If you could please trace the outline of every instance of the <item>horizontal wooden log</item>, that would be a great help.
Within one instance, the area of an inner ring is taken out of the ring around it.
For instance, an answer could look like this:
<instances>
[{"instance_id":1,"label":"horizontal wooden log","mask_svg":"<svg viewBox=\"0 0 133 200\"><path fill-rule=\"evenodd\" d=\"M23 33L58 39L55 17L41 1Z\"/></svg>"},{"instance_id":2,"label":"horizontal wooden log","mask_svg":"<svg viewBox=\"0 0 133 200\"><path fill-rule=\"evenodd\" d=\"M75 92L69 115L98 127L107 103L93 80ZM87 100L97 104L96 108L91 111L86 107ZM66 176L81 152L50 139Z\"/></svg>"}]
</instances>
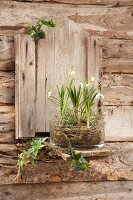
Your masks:
<instances>
[{"instance_id":1,"label":"horizontal wooden log","mask_svg":"<svg viewBox=\"0 0 133 200\"><path fill-rule=\"evenodd\" d=\"M7 103L12 104L10 103L14 104L15 100L15 75L13 72L4 72L0 71L0 103L5 103L3 104Z\"/></svg>"},{"instance_id":2,"label":"horizontal wooden log","mask_svg":"<svg viewBox=\"0 0 133 200\"><path fill-rule=\"evenodd\" d=\"M18 152L17 148L15 144L0 144L0 154L4 154L8 155L17 156Z\"/></svg>"},{"instance_id":3,"label":"horizontal wooden log","mask_svg":"<svg viewBox=\"0 0 133 200\"><path fill-rule=\"evenodd\" d=\"M127 9L127 7L113 8L94 6L96 7L89 6L71 5L55 4L57 3L52 4L44 3L45 4L34 3L30 4L32 3L16 2L9 2L1 1L1 17L3 17L3 19L0 23L0 26L9 26L22 25L24 22L24 18L26 22L27 21L35 21L36 18L42 18L48 16L63 17L65 17L77 14L80 15L85 16L94 15L99 15L110 14L112 17L112 14L126 14L130 16L130 9ZM19 14L19 18L17 15L12 15L17 8L18 13L20 13L21 13L21 15ZM6 16L7 14L6 14L8 11L8 19ZM63 10L63 12L60 11ZM125 27L127 25L126 23ZM29 11L30 9L30 13ZM36 9L36 13L35 11Z\"/></svg>"},{"instance_id":4,"label":"horizontal wooden log","mask_svg":"<svg viewBox=\"0 0 133 200\"><path fill-rule=\"evenodd\" d=\"M0 167L1 165L4 166L8 165L9 166L14 165L16 168L17 164L17 156L14 156L14 157L10 155L1 154L0 152Z\"/></svg>"},{"instance_id":5,"label":"horizontal wooden log","mask_svg":"<svg viewBox=\"0 0 133 200\"><path fill-rule=\"evenodd\" d=\"M111 182L107 181L109 182L86 183L56 183L57 184L49 183L40 184L14 185L4 185L0 187L0 195L1 199L19 199L20 197L20 190L21 192L21 197L22 199L31 200L42 200L46 199L53 200L80 200L78 199L87 200L113 200L111 199L120 200L131 200L133 195L133 191L132 190L133 186L133 182L131 181L121 181Z\"/></svg>"},{"instance_id":6,"label":"horizontal wooden log","mask_svg":"<svg viewBox=\"0 0 133 200\"><path fill-rule=\"evenodd\" d=\"M112 106L104 106L103 109L105 125L105 140L108 141L133 141L133 106L118 106L120 107Z\"/></svg>"},{"instance_id":7,"label":"horizontal wooden log","mask_svg":"<svg viewBox=\"0 0 133 200\"><path fill-rule=\"evenodd\" d=\"M13 38L13 36L21 33L25 33L25 29L24 25L18 26L20 25L12 26L8 26L2 25L4 26L0 26L0 35L8 36L12 36Z\"/></svg>"},{"instance_id":8,"label":"horizontal wooden log","mask_svg":"<svg viewBox=\"0 0 133 200\"><path fill-rule=\"evenodd\" d=\"M123 40L109 39L105 39L105 37L102 41L103 57L103 59L109 59L111 58L127 60L132 60L133 62L133 41L131 40Z\"/></svg>"},{"instance_id":9,"label":"horizontal wooden log","mask_svg":"<svg viewBox=\"0 0 133 200\"><path fill-rule=\"evenodd\" d=\"M15 132L11 132L3 133L5 132L0 132L0 143L14 143L15 141Z\"/></svg>"},{"instance_id":10,"label":"horizontal wooden log","mask_svg":"<svg viewBox=\"0 0 133 200\"><path fill-rule=\"evenodd\" d=\"M133 73L133 56L132 58L133 52L133 41L131 40L123 40L109 39L105 39L104 37L102 46L103 50L103 62L102 64L103 72L113 72L120 73Z\"/></svg>"},{"instance_id":11,"label":"horizontal wooden log","mask_svg":"<svg viewBox=\"0 0 133 200\"><path fill-rule=\"evenodd\" d=\"M0 106L0 133L5 133L5 134L9 132L14 131L15 127L15 107L13 106Z\"/></svg>"},{"instance_id":12,"label":"horizontal wooden log","mask_svg":"<svg viewBox=\"0 0 133 200\"><path fill-rule=\"evenodd\" d=\"M132 0L118 0L120 1L112 0L99 0L101 1L95 0L75 0L77 1L73 0L10 0L11 1L15 1L22 2L20 1L27 2L42 2L57 3L67 4L82 5L109 5L116 6L114 5L119 6L126 6L133 5L133 4ZM4 1L8 1L9 0L4 0Z\"/></svg>"},{"instance_id":13,"label":"horizontal wooden log","mask_svg":"<svg viewBox=\"0 0 133 200\"><path fill-rule=\"evenodd\" d=\"M97 31L112 31L116 32L116 31L120 32L121 31L125 32L125 33L129 31L132 32L133 28L133 23L132 25L133 19L131 14L133 10L132 8L127 8L124 13L119 12L115 13L111 13L107 14L108 13L98 14L98 13L94 15L89 16L89 13L88 16L74 15L70 17L70 19L77 23L82 25L83 23L84 28L86 28L87 30L87 26L88 24L88 29L96 30Z\"/></svg>"},{"instance_id":14,"label":"horizontal wooden log","mask_svg":"<svg viewBox=\"0 0 133 200\"><path fill-rule=\"evenodd\" d=\"M14 41L13 37L9 36L0 36L0 70L13 70L15 69L14 64Z\"/></svg>"},{"instance_id":15,"label":"horizontal wooden log","mask_svg":"<svg viewBox=\"0 0 133 200\"><path fill-rule=\"evenodd\" d=\"M71 169L69 163L64 161L61 159L48 160L42 158L37 161L34 165L28 164L27 165L21 175L22 175L21 179L15 179L17 180L13 183L33 183L56 182L64 182L87 181L91 181L114 180L133 180L133 162L132 158L133 154L133 143L129 143L123 142L125 143L110 143L106 144L108 148L112 153L112 155L108 157L101 158L101 157L94 158L90 161L91 167L91 169L82 173L74 171ZM7 165L2 158L2 160L3 164L0 171L0 183L4 184L11 183L16 176L17 174L16 165L15 165L11 167L7 161ZM45 154L42 155L45 157Z\"/></svg>"},{"instance_id":16,"label":"horizontal wooden log","mask_svg":"<svg viewBox=\"0 0 133 200\"><path fill-rule=\"evenodd\" d=\"M132 11L132 8L128 8L124 13L118 12L119 13L101 14L96 14L89 16L89 13L88 16L77 15L73 15L68 18L70 19L76 23L79 26L87 31L91 35L95 35L103 37L127 39L133 39L133 31L132 33L133 27L132 22L133 20L131 15ZM125 23L126 22L128 23Z\"/></svg>"},{"instance_id":17,"label":"horizontal wooden log","mask_svg":"<svg viewBox=\"0 0 133 200\"><path fill-rule=\"evenodd\" d=\"M110 59L105 59L102 61L102 65L103 73L132 73L133 75L133 59L122 59L112 58Z\"/></svg>"},{"instance_id":18,"label":"horizontal wooden log","mask_svg":"<svg viewBox=\"0 0 133 200\"><path fill-rule=\"evenodd\" d=\"M104 74L103 77L103 87L104 101L103 100L104 105L133 105L133 75L131 74Z\"/></svg>"},{"instance_id":19,"label":"horizontal wooden log","mask_svg":"<svg viewBox=\"0 0 133 200\"><path fill-rule=\"evenodd\" d=\"M126 5L133 5L133 4L132 0L119 0L118 2L115 0L99 0L101 1L95 0L75 0L77 1L73 0L32 0L32 2L44 2L55 3L53 2L58 3L68 4L81 5L115 5L113 6L117 5L119 6Z\"/></svg>"}]
</instances>

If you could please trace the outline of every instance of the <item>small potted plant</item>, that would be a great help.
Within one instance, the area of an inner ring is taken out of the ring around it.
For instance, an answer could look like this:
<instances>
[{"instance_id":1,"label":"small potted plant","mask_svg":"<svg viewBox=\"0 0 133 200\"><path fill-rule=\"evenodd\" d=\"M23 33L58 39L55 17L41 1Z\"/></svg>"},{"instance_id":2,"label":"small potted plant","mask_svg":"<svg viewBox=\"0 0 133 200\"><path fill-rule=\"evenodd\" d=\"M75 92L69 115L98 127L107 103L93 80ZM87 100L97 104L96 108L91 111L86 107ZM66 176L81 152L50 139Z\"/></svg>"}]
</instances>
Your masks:
<instances>
[{"instance_id":1,"label":"small potted plant","mask_svg":"<svg viewBox=\"0 0 133 200\"><path fill-rule=\"evenodd\" d=\"M75 73L72 67L69 73L65 83L61 87L57 86L57 96L50 91L49 90L48 96L51 101L57 104L58 109L59 107L59 112L54 123L53 121L50 126L50 134L51 142L56 145L62 147L66 147L69 140L71 144L74 148L79 148L98 147L103 146L104 138L103 123L101 111L100 107L95 106L100 98L104 98L102 94L99 91L100 87L94 87L94 76L86 83L79 82L79 85L74 85L75 81L73 77Z\"/></svg>"}]
</instances>

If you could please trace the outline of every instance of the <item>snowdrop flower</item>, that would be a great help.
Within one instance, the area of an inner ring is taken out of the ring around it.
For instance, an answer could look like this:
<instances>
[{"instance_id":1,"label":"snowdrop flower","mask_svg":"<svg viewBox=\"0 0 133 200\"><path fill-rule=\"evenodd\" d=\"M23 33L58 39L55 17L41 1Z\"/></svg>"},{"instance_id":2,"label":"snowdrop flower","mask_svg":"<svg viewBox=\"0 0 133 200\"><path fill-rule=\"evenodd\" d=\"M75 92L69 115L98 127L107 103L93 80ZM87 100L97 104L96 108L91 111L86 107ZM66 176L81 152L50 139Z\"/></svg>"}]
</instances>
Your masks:
<instances>
[{"instance_id":1,"label":"snowdrop flower","mask_svg":"<svg viewBox=\"0 0 133 200\"><path fill-rule=\"evenodd\" d=\"M94 76L93 76L90 81L92 82L96 81L95 80Z\"/></svg>"},{"instance_id":2,"label":"snowdrop flower","mask_svg":"<svg viewBox=\"0 0 133 200\"><path fill-rule=\"evenodd\" d=\"M48 93L48 97L49 99L52 95L51 91L49 91Z\"/></svg>"},{"instance_id":3,"label":"snowdrop flower","mask_svg":"<svg viewBox=\"0 0 133 200\"><path fill-rule=\"evenodd\" d=\"M88 84L87 82L86 87L89 87L89 83Z\"/></svg>"},{"instance_id":4,"label":"snowdrop flower","mask_svg":"<svg viewBox=\"0 0 133 200\"><path fill-rule=\"evenodd\" d=\"M81 90L83 87L83 83L81 81L80 84Z\"/></svg>"},{"instance_id":5,"label":"snowdrop flower","mask_svg":"<svg viewBox=\"0 0 133 200\"><path fill-rule=\"evenodd\" d=\"M98 93L95 98L100 99L100 97L104 99L104 98L103 94L99 93Z\"/></svg>"},{"instance_id":6,"label":"snowdrop flower","mask_svg":"<svg viewBox=\"0 0 133 200\"><path fill-rule=\"evenodd\" d=\"M70 77L74 77L75 75L75 71L72 70L70 75L72 76Z\"/></svg>"}]
</instances>

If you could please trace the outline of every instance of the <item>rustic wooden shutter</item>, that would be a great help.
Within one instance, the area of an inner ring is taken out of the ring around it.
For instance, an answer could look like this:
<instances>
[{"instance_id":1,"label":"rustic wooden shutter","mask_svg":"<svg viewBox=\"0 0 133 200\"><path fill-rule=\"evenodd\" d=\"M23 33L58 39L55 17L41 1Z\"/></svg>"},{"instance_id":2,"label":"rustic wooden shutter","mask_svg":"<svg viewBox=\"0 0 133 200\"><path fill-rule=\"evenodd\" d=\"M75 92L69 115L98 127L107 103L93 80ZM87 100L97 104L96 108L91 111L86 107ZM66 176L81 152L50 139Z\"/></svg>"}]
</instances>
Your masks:
<instances>
[{"instance_id":1,"label":"rustic wooden shutter","mask_svg":"<svg viewBox=\"0 0 133 200\"><path fill-rule=\"evenodd\" d=\"M80 81L86 81L92 76L94 76L96 81L95 84L99 83L100 58L99 49L100 39L97 37L88 37L88 34L80 29L77 29L77 26L72 22L67 21L69 20L64 20L64 29L60 29L54 30L50 29L46 30L46 39L38 41L36 44L36 51L35 48L35 42L27 35L18 35L15 37L16 67L16 92L15 96L16 102L15 101L16 113L16 138L25 137L34 137L36 132L49 132L50 128L49 126L55 115L58 111L54 104L50 102L47 96L49 89L53 92L56 90L56 84L61 85L65 80L67 74L70 69L70 65L73 64L79 84Z\"/></svg>"},{"instance_id":2,"label":"rustic wooden shutter","mask_svg":"<svg viewBox=\"0 0 133 200\"><path fill-rule=\"evenodd\" d=\"M16 138L23 137L33 137L35 134L35 42L27 35L19 35L15 36L15 87L15 124Z\"/></svg>"}]
</instances>

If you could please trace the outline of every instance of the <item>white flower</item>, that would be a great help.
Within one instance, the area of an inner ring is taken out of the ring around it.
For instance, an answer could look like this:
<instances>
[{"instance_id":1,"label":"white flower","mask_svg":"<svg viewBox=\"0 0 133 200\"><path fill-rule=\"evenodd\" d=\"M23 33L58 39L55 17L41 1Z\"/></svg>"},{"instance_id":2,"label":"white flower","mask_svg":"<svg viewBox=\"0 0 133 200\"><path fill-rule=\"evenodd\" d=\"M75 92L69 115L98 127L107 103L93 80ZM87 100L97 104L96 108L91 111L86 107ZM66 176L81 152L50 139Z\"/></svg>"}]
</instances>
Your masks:
<instances>
[{"instance_id":1,"label":"white flower","mask_svg":"<svg viewBox=\"0 0 133 200\"><path fill-rule=\"evenodd\" d=\"M92 82L96 81L95 80L94 76L93 76L90 81Z\"/></svg>"},{"instance_id":2,"label":"white flower","mask_svg":"<svg viewBox=\"0 0 133 200\"><path fill-rule=\"evenodd\" d=\"M70 74L73 78L75 75L75 71L71 71L71 74Z\"/></svg>"},{"instance_id":3,"label":"white flower","mask_svg":"<svg viewBox=\"0 0 133 200\"><path fill-rule=\"evenodd\" d=\"M83 83L81 81L80 84L81 90L83 87Z\"/></svg>"},{"instance_id":4,"label":"white flower","mask_svg":"<svg viewBox=\"0 0 133 200\"><path fill-rule=\"evenodd\" d=\"M49 99L52 95L51 91L49 91L48 93L48 97Z\"/></svg>"},{"instance_id":5,"label":"white flower","mask_svg":"<svg viewBox=\"0 0 133 200\"><path fill-rule=\"evenodd\" d=\"M91 85L88 83L87 82L86 87L89 87Z\"/></svg>"},{"instance_id":6,"label":"white flower","mask_svg":"<svg viewBox=\"0 0 133 200\"><path fill-rule=\"evenodd\" d=\"M99 99L101 98L105 99L104 98L103 94L99 93L98 93L95 98Z\"/></svg>"}]
</instances>

